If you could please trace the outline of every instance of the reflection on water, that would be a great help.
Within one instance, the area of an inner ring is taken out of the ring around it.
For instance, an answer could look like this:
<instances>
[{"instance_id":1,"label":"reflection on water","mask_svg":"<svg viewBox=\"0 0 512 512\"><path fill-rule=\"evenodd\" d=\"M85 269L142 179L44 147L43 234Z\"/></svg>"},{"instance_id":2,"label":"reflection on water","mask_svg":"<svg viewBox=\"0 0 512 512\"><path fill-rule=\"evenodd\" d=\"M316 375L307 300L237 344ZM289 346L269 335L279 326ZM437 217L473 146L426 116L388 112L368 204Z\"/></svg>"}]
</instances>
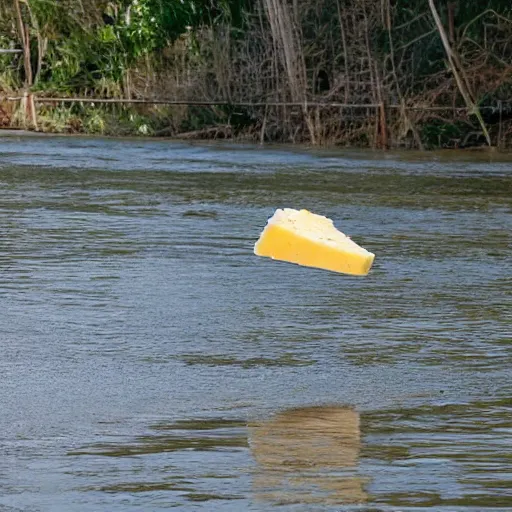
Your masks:
<instances>
[{"instance_id":1,"label":"reflection on water","mask_svg":"<svg viewBox=\"0 0 512 512\"><path fill-rule=\"evenodd\" d=\"M155 425L151 429L160 433L158 435L152 434L138 437L132 442L124 444L96 443L91 451L78 451L70 453L70 455L98 455L116 457L157 454L186 450L195 451L204 451L217 450L223 448L238 448L246 446L246 439L245 435L234 436L230 429L228 436L221 430L216 429L233 428L234 422L225 422L214 421L210 422L202 422L198 425L191 421L193 430L179 423L168 425Z\"/></svg>"},{"instance_id":2,"label":"reflection on water","mask_svg":"<svg viewBox=\"0 0 512 512\"><path fill-rule=\"evenodd\" d=\"M365 414L363 420L365 435L365 445L363 453L368 470L379 483L373 490L377 501L397 507L439 507L472 506L480 510L512 506L512 398L494 399L489 398L474 402L452 403L440 400L435 404L425 404L409 408L390 408ZM404 474L408 476L407 491L401 482ZM386 487L394 482L394 488ZM383 485L387 490L383 493Z\"/></svg>"},{"instance_id":3,"label":"reflection on water","mask_svg":"<svg viewBox=\"0 0 512 512\"><path fill-rule=\"evenodd\" d=\"M96 471L87 473L87 480L97 484L81 486L81 492L126 493L143 496L148 493L165 493L165 501L169 507L184 501L214 501L218 503L239 500L250 495L260 504L301 504L346 505L364 503L368 498L365 489L368 479L359 474L361 438L359 413L352 408L341 406L312 406L285 409L263 421L248 421L223 418L195 419L156 423L148 427L145 434L134 438L115 436L69 452L67 457L95 459ZM247 489L240 488L240 480L246 473Z\"/></svg>"},{"instance_id":4,"label":"reflection on water","mask_svg":"<svg viewBox=\"0 0 512 512\"><path fill-rule=\"evenodd\" d=\"M230 458L247 451L246 423L238 420L217 418L206 419L183 420L169 423L156 423L147 428L146 434L133 438L116 438L99 442L68 453L68 457L80 457L97 458L96 467L101 469L87 475L88 480L98 480L95 486L87 485L81 488L81 492L90 492L99 491L110 494L118 494L145 495L149 493L165 493L165 505L173 507L184 500L188 502L229 501L241 499L228 484L234 476L222 466L222 457ZM224 480L228 482L222 492L211 490ZM106 479L103 472L108 468L108 475ZM215 458L217 463L211 463ZM186 463L192 462L191 467Z\"/></svg>"},{"instance_id":5,"label":"reflection on water","mask_svg":"<svg viewBox=\"0 0 512 512\"><path fill-rule=\"evenodd\" d=\"M360 420L358 412L351 408L334 406L316 406L291 409L279 413L269 420L249 425L250 448L258 466L254 478L254 491L257 498L280 503L301 503L348 504L364 502L367 498L364 488L365 480L357 474L361 444Z\"/></svg>"}]
</instances>

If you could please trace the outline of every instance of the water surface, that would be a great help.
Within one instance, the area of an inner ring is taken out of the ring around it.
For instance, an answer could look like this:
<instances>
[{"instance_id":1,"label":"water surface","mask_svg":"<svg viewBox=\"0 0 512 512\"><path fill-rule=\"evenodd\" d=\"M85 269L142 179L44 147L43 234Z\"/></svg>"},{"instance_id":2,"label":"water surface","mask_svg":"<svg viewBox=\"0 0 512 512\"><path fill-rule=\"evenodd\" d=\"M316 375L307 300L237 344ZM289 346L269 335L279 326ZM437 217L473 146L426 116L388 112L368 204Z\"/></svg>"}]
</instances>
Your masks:
<instances>
[{"instance_id":1,"label":"water surface","mask_svg":"<svg viewBox=\"0 0 512 512\"><path fill-rule=\"evenodd\" d=\"M182 509L187 510L318 511L362 510L467 511L512 510L512 312L512 161L504 157L466 153L383 153L85 138L9 136L0 140L0 511L79 512ZM255 258L251 248L273 209L284 206L310 209L332 217L338 227L377 255L371 274L364 279Z\"/></svg>"}]
</instances>

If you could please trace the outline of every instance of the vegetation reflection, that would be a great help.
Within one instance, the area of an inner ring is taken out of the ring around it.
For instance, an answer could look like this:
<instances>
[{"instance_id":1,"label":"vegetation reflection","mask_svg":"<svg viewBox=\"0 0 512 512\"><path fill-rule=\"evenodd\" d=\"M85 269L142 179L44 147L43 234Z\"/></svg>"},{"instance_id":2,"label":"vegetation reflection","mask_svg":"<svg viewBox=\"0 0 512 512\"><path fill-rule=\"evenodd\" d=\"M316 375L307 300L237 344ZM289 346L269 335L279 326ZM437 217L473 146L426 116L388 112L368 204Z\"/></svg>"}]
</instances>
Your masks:
<instances>
[{"instance_id":1,"label":"vegetation reflection","mask_svg":"<svg viewBox=\"0 0 512 512\"><path fill-rule=\"evenodd\" d=\"M250 425L249 430L250 446L258 467L253 481L254 493L258 499L268 500L279 503L296 503L351 504L364 502L368 499L364 487L365 479L357 474L357 469L361 447L360 419L358 412L349 407L331 406L314 406L287 410L279 413L269 420Z\"/></svg>"}]
</instances>

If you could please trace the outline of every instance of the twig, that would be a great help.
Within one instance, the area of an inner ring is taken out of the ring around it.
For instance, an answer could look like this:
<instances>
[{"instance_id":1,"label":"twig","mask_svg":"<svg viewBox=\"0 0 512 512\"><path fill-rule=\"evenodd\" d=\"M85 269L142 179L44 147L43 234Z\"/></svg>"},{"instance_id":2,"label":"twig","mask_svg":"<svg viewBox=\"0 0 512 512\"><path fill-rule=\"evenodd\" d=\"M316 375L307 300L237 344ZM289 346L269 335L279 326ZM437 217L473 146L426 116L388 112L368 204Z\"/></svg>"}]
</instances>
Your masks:
<instances>
[{"instance_id":1,"label":"twig","mask_svg":"<svg viewBox=\"0 0 512 512\"><path fill-rule=\"evenodd\" d=\"M418 20L428 15L428 11L425 11L425 12L417 16L411 20L404 23L400 25L395 26L394 28L395 30L399 30L408 26L412 24Z\"/></svg>"},{"instance_id":2,"label":"twig","mask_svg":"<svg viewBox=\"0 0 512 512\"><path fill-rule=\"evenodd\" d=\"M492 145L489 133L477 105L473 101L470 90L468 88L467 81L465 85L457 68L457 62L459 65L461 74L464 75L464 71L457 57L454 53L450 45L444 28L434 3L434 0L428 0L431 11L448 58L451 69L464 100L471 112L474 113L478 120L482 129L484 135L489 146Z\"/></svg>"},{"instance_id":3,"label":"twig","mask_svg":"<svg viewBox=\"0 0 512 512\"><path fill-rule=\"evenodd\" d=\"M507 18L501 15L494 10L492 9L487 9L481 13L467 23L462 33L461 39L465 37L466 32L470 26L480 18L490 13L494 14L497 18L502 20L508 23L512 23L512 19Z\"/></svg>"},{"instance_id":4,"label":"twig","mask_svg":"<svg viewBox=\"0 0 512 512\"><path fill-rule=\"evenodd\" d=\"M426 37L430 36L431 35L437 31L437 29L435 28L417 37L405 44L396 48L397 51L406 49L407 48L412 45Z\"/></svg>"}]
</instances>

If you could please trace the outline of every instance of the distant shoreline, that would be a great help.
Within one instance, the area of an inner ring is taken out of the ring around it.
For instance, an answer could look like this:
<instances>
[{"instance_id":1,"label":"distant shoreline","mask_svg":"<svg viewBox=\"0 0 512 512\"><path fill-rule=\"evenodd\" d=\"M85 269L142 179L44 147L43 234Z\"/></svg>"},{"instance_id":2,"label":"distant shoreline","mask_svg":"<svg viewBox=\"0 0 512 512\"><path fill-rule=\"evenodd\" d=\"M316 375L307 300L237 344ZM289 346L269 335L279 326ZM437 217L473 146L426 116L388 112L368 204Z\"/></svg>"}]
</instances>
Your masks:
<instances>
[{"instance_id":1,"label":"distant shoreline","mask_svg":"<svg viewBox=\"0 0 512 512\"><path fill-rule=\"evenodd\" d=\"M512 150L508 148L499 149L494 146L473 146L462 148L445 148L439 147L421 150L417 148L395 147L385 149L360 146L328 145L315 145L304 143L296 143L275 141L260 143L242 138L187 138L130 134L126 135L97 134L91 133L47 132L23 129L7 128L0 128L0 140L4 137L55 137L78 138L94 138L99 139L122 140L161 141L178 142L194 144L208 143L225 144L247 144L264 147L296 148L345 151L366 151L383 154L396 152L429 154L457 152L499 155L505 157L512 156Z\"/></svg>"}]
</instances>

